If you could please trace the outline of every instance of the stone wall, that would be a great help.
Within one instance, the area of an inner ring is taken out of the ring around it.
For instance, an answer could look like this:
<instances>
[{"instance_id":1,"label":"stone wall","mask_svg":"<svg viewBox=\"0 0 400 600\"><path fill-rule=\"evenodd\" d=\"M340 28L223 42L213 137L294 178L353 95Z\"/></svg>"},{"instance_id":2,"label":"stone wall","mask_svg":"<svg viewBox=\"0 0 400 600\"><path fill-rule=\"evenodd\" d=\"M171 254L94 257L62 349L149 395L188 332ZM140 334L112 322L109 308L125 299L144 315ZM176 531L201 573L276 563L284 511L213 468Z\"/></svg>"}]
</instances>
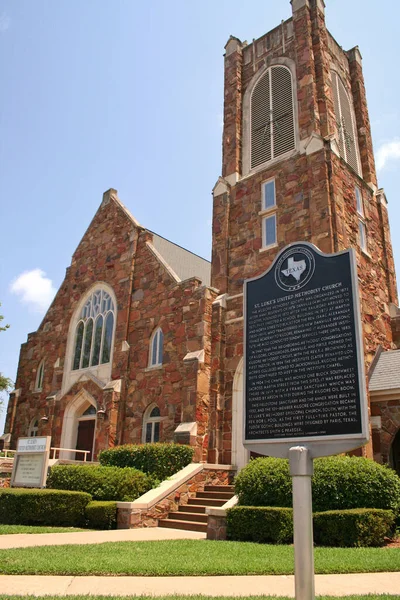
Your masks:
<instances>
[{"instance_id":1,"label":"stone wall","mask_svg":"<svg viewBox=\"0 0 400 600\"><path fill-rule=\"evenodd\" d=\"M186 505L190 498L194 498L197 492L202 491L206 485L229 485L233 482L234 470L214 469L205 467L203 470L187 481L167 496L148 509L135 509L133 506L129 507L118 508L118 529L149 527L156 527L159 519L166 518L170 512L178 510L179 505Z\"/></svg>"}]
</instances>

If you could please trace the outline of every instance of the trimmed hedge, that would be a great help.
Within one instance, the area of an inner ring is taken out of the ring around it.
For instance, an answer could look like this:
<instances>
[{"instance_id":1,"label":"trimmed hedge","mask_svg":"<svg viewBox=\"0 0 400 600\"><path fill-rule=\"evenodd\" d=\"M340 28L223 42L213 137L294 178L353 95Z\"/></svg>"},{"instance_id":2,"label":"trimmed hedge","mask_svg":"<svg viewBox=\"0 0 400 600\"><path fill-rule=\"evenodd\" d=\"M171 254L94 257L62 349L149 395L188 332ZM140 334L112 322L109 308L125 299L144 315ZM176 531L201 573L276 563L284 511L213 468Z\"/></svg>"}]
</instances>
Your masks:
<instances>
[{"instance_id":1,"label":"trimmed hedge","mask_svg":"<svg viewBox=\"0 0 400 600\"><path fill-rule=\"evenodd\" d=\"M293 512L291 508L266 507L256 507L238 506L227 510L227 539L232 540L282 544L293 542Z\"/></svg>"},{"instance_id":2,"label":"trimmed hedge","mask_svg":"<svg viewBox=\"0 0 400 600\"><path fill-rule=\"evenodd\" d=\"M47 481L47 488L51 488L63 490L85 491L91 494L94 500L103 501L133 501L156 485L155 479L134 468L105 467L96 465L57 465L51 468Z\"/></svg>"},{"instance_id":3,"label":"trimmed hedge","mask_svg":"<svg viewBox=\"0 0 400 600\"><path fill-rule=\"evenodd\" d=\"M39 489L6 488L0 490L0 523L5 524L72 526L82 526L85 522L85 508L91 500L90 494L82 492Z\"/></svg>"},{"instance_id":4,"label":"trimmed hedge","mask_svg":"<svg viewBox=\"0 0 400 600\"><path fill-rule=\"evenodd\" d=\"M379 509L349 509L351 510L318 512L313 514L314 540L316 544L327 546L357 547L382 546L386 537L391 535L394 522L394 516L392 511ZM293 512L291 508L235 506L227 511L227 538L231 540L281 544L293 542Z\"/></svg>"},{"instance_id":5,"label":"trimmed hedge","mask_svg":"<svg viewBox=\"0 0 400 600\"><path fill-rule=\"evenodd\" d=\"M132 445L127 445L119 446L105 450L100 453L99 460L101 464L105 466L128 467L133 467L145 473L153 475L159 480L163 480L171 476L186 466L192 461L194 450L192 447L178 444L166 443L153 443L155 444Z\"/></svg>"},{"instance_id":6,"label":"trimmed hedge","mask_svg":"<svg viewBox=\"0 0 400 600\"><path fill-rule=\"evenodd\" d=\"M327 546L355 547L376 546L380 546L384 545L385 537L390 537L392 533L395 520L393 512L389 510L375 509L352 509L340 511L326 511L313 514L314 530L314 540L316 544Z\"/></svg>"},{"instance_id":7,"label":"trimmed hedge","mask_svg":"<svg viewBox=\"0 0 400 600\"><path fill-rule=\"evenodd\" d=\"M105 530L116 529L117 523L117 503L113 501L93 501L88 503L85 510L86 524L88 528Z\"/></svg>"},{"instance_id":8,"label":"trimmed hedge","mask_svg":"<svg viewBox=\"0 0 400 600\"><path fill-rule=\"evenodd\" d=\"M391 510L397 515L400 509L400 479L394 471L369 459L359 457L339 456L334 456L314 460L314 475L312 481L313 507L315 511L342 510L356 508L377 508ZM249 506L269 506L292 507L292 487L288 461L283 459L273 458L259 458L252 461L241 470L235 481L235 491L239 498L239 504Z\"/></svg>"}]
</instances>

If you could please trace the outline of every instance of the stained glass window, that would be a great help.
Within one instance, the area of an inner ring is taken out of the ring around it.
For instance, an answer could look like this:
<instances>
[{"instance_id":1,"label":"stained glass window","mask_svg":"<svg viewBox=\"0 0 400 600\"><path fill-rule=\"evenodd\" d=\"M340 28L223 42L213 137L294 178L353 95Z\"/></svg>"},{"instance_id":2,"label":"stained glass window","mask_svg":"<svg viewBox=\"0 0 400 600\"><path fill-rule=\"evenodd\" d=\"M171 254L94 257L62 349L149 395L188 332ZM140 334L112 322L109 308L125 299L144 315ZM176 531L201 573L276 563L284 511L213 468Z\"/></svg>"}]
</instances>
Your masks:
<instances>
[{"instance_id":1,"label":"stained glass window","mask_svg":"<svg viewBox=\"0 0 400 600\"><path fill-rule=\"evenodd\" d=\"M109 363L111 359L112 343L114 328L114 320L115 308L113 300L109 293L102 289L96 289L86 302L81 311L79 320L76 327L75 334L74 352L72 369L76 370Z\"/></svg>"}]
</instances>

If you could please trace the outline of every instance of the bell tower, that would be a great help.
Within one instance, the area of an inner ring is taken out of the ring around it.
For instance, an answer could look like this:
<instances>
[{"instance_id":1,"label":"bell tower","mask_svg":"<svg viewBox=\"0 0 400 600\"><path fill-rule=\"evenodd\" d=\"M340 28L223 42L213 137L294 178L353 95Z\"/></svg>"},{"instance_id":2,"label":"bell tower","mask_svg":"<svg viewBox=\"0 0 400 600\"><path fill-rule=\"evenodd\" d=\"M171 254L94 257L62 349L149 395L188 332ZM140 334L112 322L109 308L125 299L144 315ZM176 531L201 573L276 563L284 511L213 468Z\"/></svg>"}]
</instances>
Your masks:
<instances>
[{"instance_id":1,"label":"bell tower","mask_svg":"<svg viewBox=\"0 0 400 600\"><path fill-rule=\"evenodd\" d=\"M211 285L221 292L213 308L213 369L211 377L211 403L210 460L234 464L240 448L240 428L237 422L239 395L234 388L241 385L239 374L243 352L243 280L264 273L280 249L293 241L313 242L322 252L331 253L354 247L357 257L366 368L367 372L379 345L387 350L393 346L389 307L398 303L385 193L378 189L360 51L357 47L345 52L326 28L324 0L291 0L293 16L250 44L231 36L225 47L223 155L221 176L214 187L212 277ZM365 450L371 457L372 448Z\"/></svg>"}]
</instances>

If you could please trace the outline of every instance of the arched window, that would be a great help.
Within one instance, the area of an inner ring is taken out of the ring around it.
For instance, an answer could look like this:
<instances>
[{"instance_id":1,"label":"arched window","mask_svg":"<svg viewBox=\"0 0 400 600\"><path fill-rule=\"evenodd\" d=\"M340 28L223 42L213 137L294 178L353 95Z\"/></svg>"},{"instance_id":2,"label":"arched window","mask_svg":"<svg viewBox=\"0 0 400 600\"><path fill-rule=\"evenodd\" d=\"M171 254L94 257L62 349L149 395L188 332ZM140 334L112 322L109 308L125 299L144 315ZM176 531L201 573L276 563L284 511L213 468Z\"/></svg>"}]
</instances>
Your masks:
<instances>
[{"instance_id":1,"label":"arched window","mask_svg":"<svg viewBox=\"0 0 400 600\"><path fill-rule=\"evenodd\" d=\"M152 443L160 441L160 423L162 420L160 413L160 409L155 405L151 405L146 411L143 421L143 432L142 439L143 443Z\"/></svg>"},{"instance_id":2,"label":"arched window","mask_svg":"<svg viewBox=\"0 0 400 600\"><path fill-rule=\"evenodd\" d=\"M360 165L358 143L353 110L349 96L341 79L335 71L331 71L334 105L336 121L338 132L340 156L355 170L357 174L361 176L361 169Z\"/></svg>"},{"instance_id":3,"label":"arched window","mask_svg":"<svg viewBox=\"0 0 400 600\"><path fill-rule=\"evenodd\" d=\"M163 341L164 337L161 328L158 328L153 334L150 343L149 366L158 366L162 365L163 359Z\"/></svg>"},{"instance_id":4,"label":"arched window","mask_svg":"<svg viewBox=\"0 0 400 600\"><path fill-rule=\"evenodd\" d=\"M37 370L35 384L35 390L38 391L42 390L43 385L44 369L44 360L42 360L39 365Z\"/></svg>"},{"instance_id":5,"label":"arched window","mask_svg":"<svg viewBox=\"0 0 400 600\"><path fill-rule=\"evenodd\" d=\"M75 336L73 356L72 370L82 369L101 364L109 363L111 359L112 343L115 319L115 306L110 294L103 289L97 289L91 295L81 310L80 317L75 329Z\"/></svg>"},{"instance_id":6,"label":"arched window","mask_svg":"<svg viewBox=\"0 0 400 600\"><path fill-rule=\"evenodd\" d=\"M28 437L35 437L38 435L39 421L37 417L34 417L31 422L28 431Z\"/></svg>"},{"instance_id":7,"label":"arched window","mask_svg":"<svg viewBox=\"0 0 400 600\"><path fill-rule=\"evenodd\" d=\"M250 135L251 139L250 145L251 149L250 168L254 168L273 159L277 158L296 148L294 105L292 75L290 70L284 65L275 65L268 68L259 79L252 90L250 106L251 115L250 119L251 125Z\"/></svg>"}]
</instances>

